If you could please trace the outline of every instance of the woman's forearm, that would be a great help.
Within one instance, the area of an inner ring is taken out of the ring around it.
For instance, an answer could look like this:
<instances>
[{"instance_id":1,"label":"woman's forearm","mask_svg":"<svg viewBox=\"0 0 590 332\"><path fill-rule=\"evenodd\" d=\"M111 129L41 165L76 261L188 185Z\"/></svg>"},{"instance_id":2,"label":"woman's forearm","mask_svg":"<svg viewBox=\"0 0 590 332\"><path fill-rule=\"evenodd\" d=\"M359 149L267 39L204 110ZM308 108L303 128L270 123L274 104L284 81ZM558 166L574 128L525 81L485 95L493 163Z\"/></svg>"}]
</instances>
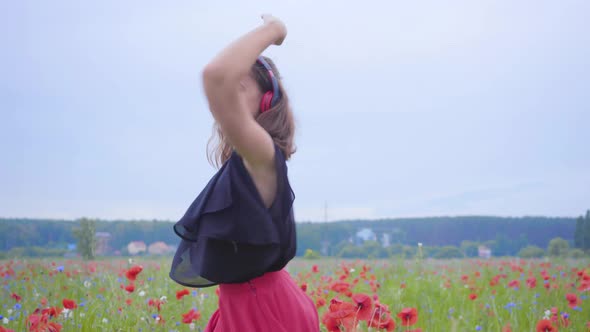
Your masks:
<instances>
[{"instance_id":1,"label":"woman's forearm","mask_svg":"<svg viewBox=\"0 0 590 332\"><path fill-rule=\"evenodd\" d=\"M238 83L241 78L249 73L258 56L269 46L281 38L281 26L274 22L266 23L242 36L223 49L205 68L203 72L204 79L210 83L219 84Z\"/></svg>"}]
</instances>

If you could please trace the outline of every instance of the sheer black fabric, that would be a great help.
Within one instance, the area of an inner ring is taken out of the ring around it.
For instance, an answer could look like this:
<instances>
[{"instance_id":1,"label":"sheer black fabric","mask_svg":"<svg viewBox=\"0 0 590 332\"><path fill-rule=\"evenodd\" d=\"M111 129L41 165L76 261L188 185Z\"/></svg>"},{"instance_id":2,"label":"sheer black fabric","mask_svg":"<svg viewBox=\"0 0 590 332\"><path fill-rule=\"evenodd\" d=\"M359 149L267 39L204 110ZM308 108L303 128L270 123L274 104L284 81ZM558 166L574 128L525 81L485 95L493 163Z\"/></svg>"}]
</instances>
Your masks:
<instances>
[{"instance_id":1,"label":"sheer black fabric","mask_svg":"<svg viewBox=\"0 0 590 332\"><path fill-rule=\"evenodd\" d=\"M244 282L272 271L279 271L295 256L296 246L296 235L294 217L292 207L295 196L289 184L286 160L281 150L275 145L275 165L277 172L277 193L271 207L267 209L239 155L234 151L230 158L217 172L190 206L184 215L173 227L177 235L182 238L173 260L170 275L173 280L182 285L192 287L207 287L222 283L235 283Z\"/></svg>"}]
</instances>

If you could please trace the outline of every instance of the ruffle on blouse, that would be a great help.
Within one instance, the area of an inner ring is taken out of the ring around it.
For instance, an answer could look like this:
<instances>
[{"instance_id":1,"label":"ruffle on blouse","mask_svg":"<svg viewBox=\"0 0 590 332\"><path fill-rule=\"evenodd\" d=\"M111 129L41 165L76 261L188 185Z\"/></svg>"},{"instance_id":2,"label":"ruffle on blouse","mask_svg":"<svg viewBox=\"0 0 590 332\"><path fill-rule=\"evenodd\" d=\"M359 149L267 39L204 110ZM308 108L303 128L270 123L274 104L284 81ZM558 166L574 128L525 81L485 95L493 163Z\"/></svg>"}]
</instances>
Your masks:
<instances>
[{"instance_id":1,"label":"ruffle on blouse","mask_svg":"<svg viewBox=\"0 0 590 332\"><path fill-rule=\"evenodd\" d=\"M292 206L295 197L288 180L286 162L281 150L275 144L275 164L277 171L277 193L271 208L266 207L240 156L235 151L213 177L189 207L184 215L173 227L181 242L173 259L170 277L178 283L190 287L207 287L222 283L244 282L267 272L282 269L295 254L296 244L295 227Z\"/></svg>"}]
</instances>

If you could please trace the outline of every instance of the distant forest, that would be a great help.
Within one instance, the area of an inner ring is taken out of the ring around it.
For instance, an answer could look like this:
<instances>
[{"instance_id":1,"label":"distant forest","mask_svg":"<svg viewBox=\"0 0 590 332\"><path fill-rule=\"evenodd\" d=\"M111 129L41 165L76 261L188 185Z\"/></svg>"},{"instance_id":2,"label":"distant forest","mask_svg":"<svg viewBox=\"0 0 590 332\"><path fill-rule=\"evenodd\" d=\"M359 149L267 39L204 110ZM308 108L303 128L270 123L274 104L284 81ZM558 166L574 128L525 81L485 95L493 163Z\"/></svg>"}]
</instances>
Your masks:
<instances>
[{"instance_id":1,"label":"distant forest","mask_svg":"<svg viewBox=\"0 0 590 332\"><path fill-rule=\"evenodd\" d=\"M435 256L440 248L460 248L465 256L476 256L478 246L483 245L491 249L493 256L506 256L518 254L521 249L528 247L548 248L549 242L558 236L568 242L572 248L577 242L584 241L584 235L576 235L576 227L580 228L580 223L590 225L590 213L584 217L574 218L531 217L499 217L477 216L358 220L323 223L297 223L298 246L297 255L302 256L310 250L324 256L357 257L369 256L384 257L395 255L410 256L415 255L419 242L423 245L426 256ZM0 218L0 251L6 253L15 248L43 248L49 250L65 251L69 244L77 243L72 230L79 224L75 221L67 220L22 219ZM172 229L173 223L166 221L112 221L96 220L96 232L110 232L109 247L126 255L127 245L133 241L142 241L148 244L161 241L173 246L179 244L179 239Z\"/></svg>"}]
</instances>

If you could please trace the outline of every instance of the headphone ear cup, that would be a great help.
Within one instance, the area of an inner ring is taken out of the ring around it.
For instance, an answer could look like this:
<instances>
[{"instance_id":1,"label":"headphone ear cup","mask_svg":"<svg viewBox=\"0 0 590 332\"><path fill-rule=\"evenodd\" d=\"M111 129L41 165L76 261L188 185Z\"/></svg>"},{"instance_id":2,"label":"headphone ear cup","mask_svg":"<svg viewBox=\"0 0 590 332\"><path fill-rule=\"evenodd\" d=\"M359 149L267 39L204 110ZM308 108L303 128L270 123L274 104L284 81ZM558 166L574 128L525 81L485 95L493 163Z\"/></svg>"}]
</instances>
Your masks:
<instances>
[{"instance_id":1,"label":"headphone ear cup","mask_svg":"<svg viewBox=\"0 0 590 332\"><path fill-rule=\"evenodd\" d=\"M272 91L268 91L262 96L260 108L262 113L268 111L271 107L271 102L273 97L273 93Z\"/></svg>"}]
</instances>

